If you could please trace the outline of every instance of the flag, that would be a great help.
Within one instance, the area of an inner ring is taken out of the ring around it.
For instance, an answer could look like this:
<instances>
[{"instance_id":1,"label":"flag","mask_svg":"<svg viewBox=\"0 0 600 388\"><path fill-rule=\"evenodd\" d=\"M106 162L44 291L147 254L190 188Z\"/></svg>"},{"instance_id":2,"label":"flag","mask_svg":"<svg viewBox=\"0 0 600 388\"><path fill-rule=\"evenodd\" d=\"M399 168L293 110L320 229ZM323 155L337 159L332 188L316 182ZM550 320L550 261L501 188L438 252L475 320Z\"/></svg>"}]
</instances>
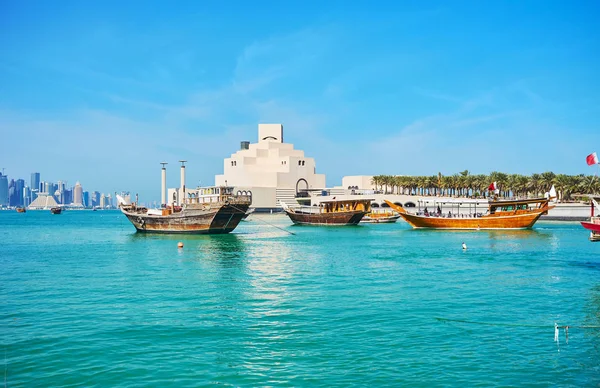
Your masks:
<instances>
[{"instance_id":1,"label":"flag","mask_svg":"<svg viewBox=\"0 0 600 388\"><path fill-rule=\"evenodd\" d=\"M587 164L590 165L599 164L599 160L597 155L596 152L593 152L593 153L587 156L586 159Z\"/></svg>"},{"instance_id":2,"label":"flag","mask_svg":"<svg viewBox=\"0 0 600 388\"><path fill-rule=\"evenodd\" d=\"M488 190L490 191L497 190L497 182L493 182L489 185Z\"/></svg>"}]
</instances>

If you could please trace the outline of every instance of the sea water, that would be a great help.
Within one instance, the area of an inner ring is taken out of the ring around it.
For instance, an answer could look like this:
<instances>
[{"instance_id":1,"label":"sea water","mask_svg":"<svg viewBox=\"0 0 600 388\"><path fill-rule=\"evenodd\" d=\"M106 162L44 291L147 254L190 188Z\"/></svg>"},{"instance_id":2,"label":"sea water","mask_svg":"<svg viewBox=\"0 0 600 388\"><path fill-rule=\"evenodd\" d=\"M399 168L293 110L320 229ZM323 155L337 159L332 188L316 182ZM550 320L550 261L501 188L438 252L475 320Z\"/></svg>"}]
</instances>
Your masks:
<instances>
[{"instance_id":1,"label":"sea water","mask_svg":"<svg viewBox=\"0 0 600 388\"><path fill-rule=\"evenodd\" d=\"M210 385L239 386L598 386L600 375L600 243L588 242L588 232L577 223L538 222L531 231L454 231L412 230L405 223L335 227L293 226L285 215L253 215L230 235L183 236L139 234L118 211L68 211L56 216L47 211L21 213L0 211L0 370L5 386L162 386L176 387ZM563 328L555 342L554 324L571 326L567 343Z\"/></svg>"}]
</instances>

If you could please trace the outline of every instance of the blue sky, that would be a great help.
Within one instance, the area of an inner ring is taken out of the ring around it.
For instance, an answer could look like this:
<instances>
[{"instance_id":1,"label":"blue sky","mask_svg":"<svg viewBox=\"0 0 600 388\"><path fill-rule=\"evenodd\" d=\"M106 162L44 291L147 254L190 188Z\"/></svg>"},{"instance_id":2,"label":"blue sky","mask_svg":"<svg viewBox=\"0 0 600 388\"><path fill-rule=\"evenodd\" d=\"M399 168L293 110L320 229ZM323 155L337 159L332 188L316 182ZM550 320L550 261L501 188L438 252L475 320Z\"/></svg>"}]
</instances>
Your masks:
<instances>
[{"instance_id":1,"label":"blue sky","mask_svg":"<svg viewBox=\"0 0 600 388\"><path fill-rule=\"evenodd\" d=\"M328 186L339 185L343 175L407 174L414 175L452 174L467 169L474 173L502 172L527 174L546 171L571 174L596 172L585 164L585 156L600 149L600 29L597 24L600 4L595 1L351 2L236 2L182 1L173 3L145 1L117 2L0 2L0 165L10 177L28 178L32 171L41 172L43 180L80 181L86 190L138 192L146 201L160 198L160 163L169 161L168 186L178 186L177 159L188 159L188 186L214 184L214 175L223 172L223 159L238 150L240 140L257 141L257 123L284 123L284 139L317 160L317 172L326 174Z\"/></svg>"}]
</instances>

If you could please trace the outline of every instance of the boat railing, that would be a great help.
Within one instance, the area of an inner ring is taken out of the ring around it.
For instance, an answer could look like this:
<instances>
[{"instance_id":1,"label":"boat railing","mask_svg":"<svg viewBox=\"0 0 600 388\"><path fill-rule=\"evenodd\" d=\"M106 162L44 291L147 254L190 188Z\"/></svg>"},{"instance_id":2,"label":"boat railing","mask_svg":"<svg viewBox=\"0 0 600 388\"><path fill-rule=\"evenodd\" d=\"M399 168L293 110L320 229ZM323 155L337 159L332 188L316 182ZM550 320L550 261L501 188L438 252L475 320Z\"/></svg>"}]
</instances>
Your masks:
<instances>
[{"instance_id":1,"label":"boat railing","mask_svg":"<svg viewBox=\"0 0 600 388\"><path fill-rule=\"evenodd\" d=\"M302 214L319 214L323 213L323 208L319 206L306 206L299 205L295 206L288 206L287 208L295 213Z\"/></svg>"},{"instance_id":2,"label":"boat railing","mask_svg":"<svg viewBox=\"0 0 600 388\"><path fill-rule=\"evenodd\" d=\"M428 212L428 213L421 211L420 211L416 213L416 215L420 216L440 218L480 218L484 216L484 213L479 212L475 213L446 213Z\"/></svg>"},{"instance_id":3,"label":"boat railing","mask_svg":"<svg viewBox=\"0 0 600 388\"><path fill-rule=\"evenodd\" d=\"M252 199L252 196L248 195L217 194L208 194L210 195L191 196L185 199L185 204L206 204L222 202L239 203L246 203Z\"/></svg>"}]
</instances>

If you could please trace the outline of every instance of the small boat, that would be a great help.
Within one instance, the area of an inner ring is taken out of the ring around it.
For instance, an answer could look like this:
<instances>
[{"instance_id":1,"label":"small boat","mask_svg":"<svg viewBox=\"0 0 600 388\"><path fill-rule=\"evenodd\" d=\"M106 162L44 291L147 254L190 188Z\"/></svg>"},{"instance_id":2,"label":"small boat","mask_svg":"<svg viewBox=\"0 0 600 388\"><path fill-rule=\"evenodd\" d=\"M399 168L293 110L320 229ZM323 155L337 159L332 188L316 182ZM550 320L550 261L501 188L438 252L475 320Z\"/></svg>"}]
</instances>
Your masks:
<instances>
[{"instance_id":1,"label":"small boat","mask_svg":"<svg viewBox=\"0 0 600 388\"><path fill-rule=\"evenodd\" d=\"M16 212L20 213L24 213L26 212L26 208L24 207L16 207Z\"/></svg>"},{"instance_id":2,"label":"small boat","mask_svg":"<svg viewBox=\"0 0 600 388\"><path fill-rule=\"evenodd\" d=\"M52 214L61 214L62 210L62 208L60 207L53 207L49 209Z\"/></svg>"},{"instance_id":3,"label":"small boat","mask_svg":"<svg viewBox=\"0 0 600 388\"><path fill-rule=\"evenodd\" d=\"M600 212L600 195L590 195L591 207L591 215L589 221L582 221L581 223L584 228L590 231L590 238L589 236L590 241L600 241L600 216L594 216L594 209L596 206Z\"/></svg>"},{"instance_id":4,"label":"small boat","mask_svg":"<svg viewBox=\"0 0 600 388\"><path fill-rule=\"evenodd\" d=\"M289 206L281 201L283 209L294 224L309 225L357 225L366 214L370 212L372 199L333 200L323 201L316 206Z\"/></svg>"},{"instance_id":5,"label":"small boat","mask_svg":"<svg viewBox=\"0 0 600 388\"><path fill-rule=\"evenodd\" d=\"M126 204L119 195L119 207L122 212L139 232L167 233L202 234L222 234L231 232L235 229L246 213L251 203L251 195L233 195L233 187L221 186L217 187L205 187L187 191L188 197L184 200L182 205L172 205L157 209L149 209L142 206L138 206L137 201L131 204Z\"/></svg>"},{"instance_id":6,"label":"small boat","mask_svg":"<svg viewBox=\"0 0 600 388\"><path fill-rule=\"evenodd\" d=\"M414 228L455 229L469 229L473 230L486 229L527 229L532 227L541 215L545 214L554 207L548 204L553 197L546 198L521 199L507 200L490 200L488 203L488 209L485 214L477 213L466 215L446 215L441 212L418 214L408 213L403 207L386 200L385 201L391 208L398 212L400 216Z\"/></svg>"},{"instance_id":7,"label":"small boat","mask_svg":"<svg viewBox=\"0 0 600 388\"><path fill-rule=\"evenodd\" d=\"M395 223L400 217L400 215L394 211L372 211L366 214L361 221L361 223Z\"/></svg>"}]
</instances>

